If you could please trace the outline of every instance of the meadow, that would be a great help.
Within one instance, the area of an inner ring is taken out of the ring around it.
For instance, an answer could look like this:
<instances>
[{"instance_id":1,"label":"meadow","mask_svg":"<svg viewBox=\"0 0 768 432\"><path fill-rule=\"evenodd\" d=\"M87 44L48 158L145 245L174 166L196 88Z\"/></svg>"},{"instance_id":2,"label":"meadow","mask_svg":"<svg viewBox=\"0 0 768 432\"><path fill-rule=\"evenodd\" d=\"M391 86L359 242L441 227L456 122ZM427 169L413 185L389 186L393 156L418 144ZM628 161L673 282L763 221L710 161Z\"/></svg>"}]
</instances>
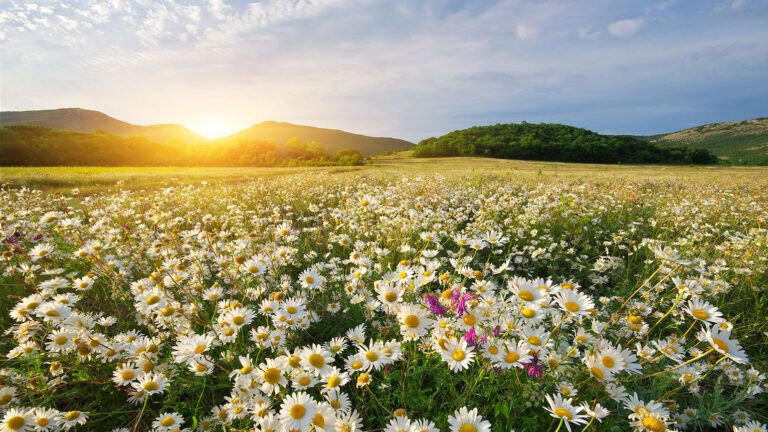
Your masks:
<instances>
[{"instance_id":1,"label":"meadow","mask_svg":"<svg viewBox=\"0 0 768 432\"><path fill-rule=\"evenodd\" d=\"M313 431L468 432L507 431L765 431L768 414L765 374L768 364L768 168L676 167L572 164L471 158L421 159L382 157L365 166L301 168L0 168L0 225L3 239L0 266L0 431Z\"/></svg>"}]
</instances>

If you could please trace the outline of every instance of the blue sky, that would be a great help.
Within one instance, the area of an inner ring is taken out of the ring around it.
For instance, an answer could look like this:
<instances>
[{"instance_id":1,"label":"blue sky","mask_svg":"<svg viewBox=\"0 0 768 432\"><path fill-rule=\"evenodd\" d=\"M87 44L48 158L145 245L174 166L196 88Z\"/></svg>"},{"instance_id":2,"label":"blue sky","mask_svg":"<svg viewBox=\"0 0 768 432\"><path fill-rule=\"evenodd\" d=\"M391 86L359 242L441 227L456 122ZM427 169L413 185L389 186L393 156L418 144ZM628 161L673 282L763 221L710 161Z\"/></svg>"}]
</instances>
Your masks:
<instances>
[{"instance_id":1,"label":"blue sky","mask_svg":"<svg viewBox=\"0 0 768 432\"><path fill-rule=\"evenodd\" d=\"M417 140L469 126L502 122L560 122L607 133L654 134L705 123L768 116L768 0L662 1L575 0L530 1L459 0L198 0L92 0L72 1L0 0L1 85L0 104L3 110L41 109L73 106L99 110L136 124L179 123L209 135L223 135L264 120L279 120Z\"/></svg>"}]
</instances>

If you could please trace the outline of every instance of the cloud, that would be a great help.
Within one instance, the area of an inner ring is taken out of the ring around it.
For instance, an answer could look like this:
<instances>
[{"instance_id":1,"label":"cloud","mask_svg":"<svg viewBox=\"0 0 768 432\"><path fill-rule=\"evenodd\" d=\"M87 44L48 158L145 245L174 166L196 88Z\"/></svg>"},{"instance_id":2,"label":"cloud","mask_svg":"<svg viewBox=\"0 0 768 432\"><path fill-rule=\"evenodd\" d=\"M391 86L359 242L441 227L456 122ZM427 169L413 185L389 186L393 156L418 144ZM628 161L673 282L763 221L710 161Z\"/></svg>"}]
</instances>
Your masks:
<instances>
[{"instance_id":1,"label":"cloud","mask_svg":"<svg viewBox=\"0 0 768 432\"><path fill-rule=\"evenodd\" d=\"M745 0L735 0L730 4L730 9L735 11L742 10L746 5L747 1Z\"/></svg>"},{"instance_id":2,"label":"cloud","mask_svg":"<svg viewBox=\"0 0 768 432\"><path fill-rule=\"evenodd\" d=\"M611 35L622 37L630 36L636 33L641 29L644 24L644 20L641 18L635 18L633 19L626 19L614 22L608 25L608 30Z\"/></svg>"},{"instance_id":3,"label":"cloud","mask_svg":"<svg viewBox=\"0 0 768 432\"><path fill-rule=\"evenodd\" d=\"M596 39L603 33L599 30L595 29L590 25L583 27L577 29L577 33L580 38L585 39Z\"/></svg>"},{"instance_id":4,"label":"cloud","mask_svg":"<svg viewBox=\"0 0 768 432\"><path fill-rule=\"evenodd\" d=\"M515 29L515 34L518 39L523 41L535 39L538 35L537 29L525 24L518 24Z\"/></svg>"}]
</instances>

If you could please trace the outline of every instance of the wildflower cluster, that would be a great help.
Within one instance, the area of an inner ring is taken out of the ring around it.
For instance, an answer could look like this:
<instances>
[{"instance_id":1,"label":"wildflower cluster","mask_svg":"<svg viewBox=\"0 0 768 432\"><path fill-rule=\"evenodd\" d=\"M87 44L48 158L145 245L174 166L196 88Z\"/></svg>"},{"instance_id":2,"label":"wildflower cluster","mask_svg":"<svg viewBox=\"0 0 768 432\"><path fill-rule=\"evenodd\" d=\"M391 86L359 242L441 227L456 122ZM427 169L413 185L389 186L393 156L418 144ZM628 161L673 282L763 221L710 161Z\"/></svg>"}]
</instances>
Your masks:
<instances>
[{"instance_id":1,"label":"wildflower cluster","mask_svg":"<svg viewBox=\"0 0 768 432\"><path fill-rule=\"evenodd\" d=\"M752 350L766 325L742 313L765 306L768 232L766 191L739 185L725 191L705 185L639 181L607 186L577 182L511 183L505 179L355 177L351 179L306 174L242 184L182 186L139 192L121 190L88 197L21 190L1 191L2 285L7 298L1 303L4 365L0 372L0 431L63 430L213 430L222 426L232 430L356 432L361 430L483 432L525 427L596 430L601 425L639 431L692 430L727 427L736 430L765 430L765 354Z\"/></svg>"}]
</instances>

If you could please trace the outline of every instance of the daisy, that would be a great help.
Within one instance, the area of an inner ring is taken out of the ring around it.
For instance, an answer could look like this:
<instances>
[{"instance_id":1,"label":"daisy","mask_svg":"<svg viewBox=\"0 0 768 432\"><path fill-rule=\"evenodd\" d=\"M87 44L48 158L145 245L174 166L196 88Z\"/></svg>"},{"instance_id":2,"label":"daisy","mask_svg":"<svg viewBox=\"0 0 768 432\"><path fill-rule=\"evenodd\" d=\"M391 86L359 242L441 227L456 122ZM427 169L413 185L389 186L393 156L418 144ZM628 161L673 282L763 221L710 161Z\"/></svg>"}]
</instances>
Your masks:
<instances>
[{"instance_id":1,"label":"daisy","mask_svg":"<svg viewBox=\"0 0 768 432\"><path fill-rule=\"evenodd\" d=\"M5 412L5 413L0 424L2 431L15 432L22 432L32 430L35 425L34 410L25 410L21 408L12 408Z\"/></svg>"},{"instance_id":2,"label":"daisy","mask_svg":"<svg viewBox=\"0 0 768 432\"><path fill-rule=\"evenodd\" d=\"M115 384L120 385L129 385L138 377L140 373L140 369L136 365L132 363L125 363L125 364L118 366L114 372L112 380Z\"/></svg>"},{"instance_id":3,"label":"daisy","mask_svg":"<svg viewBox=\"0 0 768 432\"><path fill-rule=\"evenodd\" d=\"M299 280L302 287L306 289L310 289L321 288L325 282L324 278L313 268L308 268L302 272L299 276Z\"/></svg>"},{"instance_id":4,"label":"daisy","mask_svg":"<svg viewBox=\"0 0 768 432\"><path fill-rule=\"evenodd\" d=\"M530 347L525 341L511 341L504 344L498 359L493 364L503 369L516 368L523 368L523 363L527 363L531 362Z\"/></svg>"},{"instance_id":5,"label":"daisy","mask_svg":"<svg viewBox=\"0 0 768 432\"><path fill-rule=\"evenodd\" d=\"M472 348L467 346L467 342L463 339L458 339L452 338L447 341L445 350L441 352L442 359L448 364L450 369L454 372L464 370L469 368L473 361L475 354Z\"/></svg>"},{"instance_id":6,"label":"daisy","mask_svg":"<svg viewBox=\"0 0 768 432\"><path fill-rule=\"evenodd\" d=\"M288 382L283 372L284 368L284 362L274 359L267 359L266 361L260 364L256 373L257 379L261 383L260 390L267 395L273 393L277 394L281 388L286 387Z\"/></svg>"},{"instance_id":7,"label":"daisy","mask_svg":"<svg viewBox=\"0 0 768 432\"><path fill-rule=\"evenodd\" d=\"M411 421L405 416L397 416L389 421L387 425L384 430L384 432L411 432Z\"/></svg>"},{"instance_id":8,"label":"daisy","mask_svg":"<svg viewBox=\"0 0 768 432\"><path fill-rule=\"evenodd\" d=\"M701 331L702 339L707 340L714 349L737 363L743 364L750 363L740 344L737 340L731 338L731 332L718 330L715 326L708 328Z\"/></svg>"},{"instance_id":9,"label":"daisy","mask_svg":"<svg viewBox=\"0 0 768 432\"><path fill-rule=\"evenodd\" d=\"M324 347L320 345L315 344L304 349L301 354L301 365L306 369L319 375L328 371L329 366L333 363L334 359L333 355Z\"/></svg>"},{"instance_id":10,"label":"daisy","mask_svg":"<svg viewBox=\"0 0 768 432\"><path fill-rule=\"evenodd\" d=\"M559 419L564 422L566 427L570 432L571 428L570 424L586 424L587 415L582 414L584 407L573 405L573 398L564 399L560 394L555 394L554 396L546 395L545 397L549 406L547 409L552 417Z\"/></svg>"},{"instance_id":11,"label":"daisy","mask_svg":"<svg viewBox=\"0 0 768 432\"><path fill-rule=\"evenodd\" d=\"M695 319L695 320L712 323L718 323L724 321L722 314L716 307L707 302L700 299L694 299L689 301L687 307L683 309Z\"/></svg>"},{"instance_id":12,"label":"daisy","mask_svg":"<svg viewBox=\"0 0 768 432\"><path fill-rule=\"evenodd\" d=\"M58 410L52 409L38 408L34 410L35 422L35 429L38 431L49 431L58 430L63 420L62 414Z\"/></svg>"},{"instance_id":13,"label":"daisy","mask_svg":"<svg viewBox=\"0 0 768 432\"><path fill-rule=\"evenodd\" d=\"M355 410L352 410L347 413L342 413L337 416L335 421L334 426L336 432L357 432L362 431L363 423L359 415Z\"/></svg>"},{"instance_id":14,"label":"daisy","mask_svg":"<svg viewBox=\"0 0 768 432\"><path fill-rule=\"evenodd\" d=\"M184 422L184 420L182 416L175 412L166 413L162 413L153 421L152 425L155 430L160 431L169 431L180 430L181 426Z\"/></svg>"},{"instance_id":15,"label":"daisy","mask_svg":"<svg viewBox=\"0 0 768 432\"><path fill-rule=\"evenodd\" d=\"M589 315L591 310L593 310L595 306L591 298L574 290L561 290L557 296L556 301L563 310L574 316L580 316Z\"/></svg>"},{"instance_id":16,"label":"daisy","mask_svg":"<svg viewBox=\"0 0 768 432\"><path fill-rule=\"evenodd\" d=\"M279 415L281 422L286 428L291 430L308 431L312 425L312 421L317 411L317 403L306 393L302 392L299 392L289 395L285 398L280 410Z\"/></svg>"},{"instance_id":17,"label":"daisy","mask_svg":"<svg viewBox=\"0 0 768 432\"><path fill-rule=\"evenodd\" d=\"M435 321L428 317L428 313L422 306L411 304L403 304L398 311L397 316L400 326L400 331L403 337L406 341L419 339L425 335L434 323Z\"/></svg>"},{"instance_id":18,"label":"daisy","mask_svg":"<svg viewBox=\"0 0 768 432\"><path fill-rule=\"evenodd\" d=\"M82 412L77 410L73 410L63 414L63 425L66 430L72 427L85 424L87 421L87 413Z\"/></svg>"},{"instance_id":19,"label":"daisy","mask_svg":"<svg viewBox=\"0 0 768 432\"><path fill-rule=\"evenodd\" d=\"M152 395L162 393L168 387L169 383L168 379L161 373L153 372L149 372L140 377L137 382L132 382L132 387L137 390L145 392L148 395Z\"/></svg>"},{"instance_id":20,"label":"daisy","mask_svg":"<svg viewBox=\"0 0 768 432\"><path fill-rule=\"evenodd\" d=\"M470 412L466 407L461 407L452 414L448 419L451 432L490 432L491 424L477 413L477 408L473 408Z\"/></svg>"}]
</instances>

